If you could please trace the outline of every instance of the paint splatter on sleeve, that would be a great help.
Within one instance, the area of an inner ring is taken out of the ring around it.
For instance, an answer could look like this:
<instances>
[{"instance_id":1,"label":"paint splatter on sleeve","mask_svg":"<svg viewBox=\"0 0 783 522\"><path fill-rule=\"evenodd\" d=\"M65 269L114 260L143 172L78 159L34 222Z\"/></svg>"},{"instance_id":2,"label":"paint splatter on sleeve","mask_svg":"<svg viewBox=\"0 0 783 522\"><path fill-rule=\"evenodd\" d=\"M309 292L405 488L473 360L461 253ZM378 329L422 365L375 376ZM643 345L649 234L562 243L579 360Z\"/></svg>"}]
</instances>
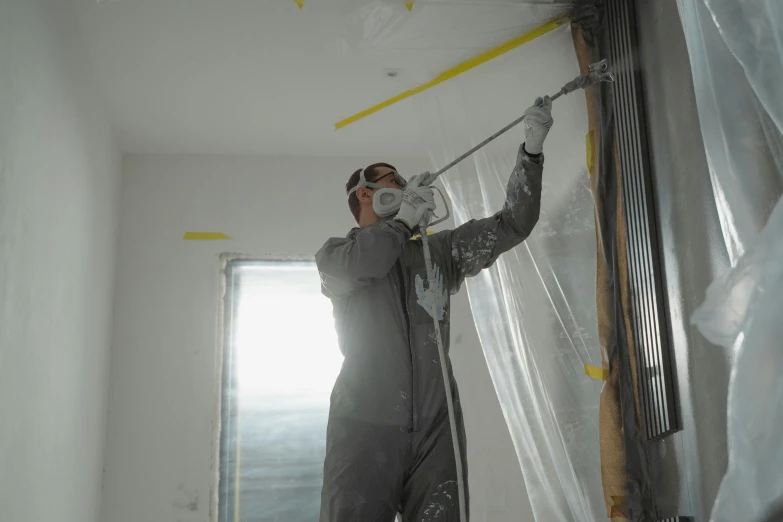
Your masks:
<instances>
[{"instance_id":1,"label":"paint splatter on sleeve","mask_svg":"<svg viewBox=\"0 0 783 522\"><path fill-rule=\"evenodd\" d=\"M487 218L469 221L449 233L444 239L450 243L450 277L448 282L452 294L457 292L465 278L475 276L483 269L491 266L500 255L523 242L531 233L539 218L541 200L543 165L543 155L539 159L531 158L520 145L515 167L510 177L506 193L506 198L503 208L493 216Z\"/></svg>"}]
</instances>

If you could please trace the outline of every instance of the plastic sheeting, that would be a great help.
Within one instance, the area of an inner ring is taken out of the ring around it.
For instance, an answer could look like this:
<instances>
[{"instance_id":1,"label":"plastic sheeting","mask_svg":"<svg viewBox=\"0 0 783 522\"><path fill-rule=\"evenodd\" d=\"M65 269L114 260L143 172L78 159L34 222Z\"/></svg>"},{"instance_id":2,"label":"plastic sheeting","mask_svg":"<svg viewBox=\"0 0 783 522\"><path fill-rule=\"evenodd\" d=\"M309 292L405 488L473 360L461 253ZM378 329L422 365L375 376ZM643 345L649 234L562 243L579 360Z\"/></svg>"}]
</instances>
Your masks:
<instances>
[{"instance_id":1,"label":"plastic sheeting","mask_svg":"<svg viewBox=\"0 0 783 522\"><path fill-rule=\"evenodd\" d=\"M765 108L753 92L756 88L779 90L783 79L774 77L774 72L761 70L763 61L771 61L774 57L753 57L753 48L771 46L766 54L774 53L775 42L760 40L754 44L751 27L741 25L753 22L752 18L775 17L774 10L781 10L780 4L773 6L774 1L714 2L727 17L737 17L728 30L738 40L734 45L750 56L757 80L746 76L727 46L725 31L721 34L707 25L713 23L712 14L703 0L680 0L679 5L690 55L702 133L707 154L712 182L726 245L733 266L764 225L780 193L778 184L776 190L770 186L770 173L780 169L767 149L767 143L774 139L769 134L774 128ZM750 7L768 4L769 11L766 15L761 8ZM773 33L765 35L759 34L758 38L775 38ZM771 103L775 93L770 91L767 103ZM729 5L734 13L728 14Z\"/></svg>"},{"instance_id":2,"label":"plastic sheeting","mask_svg":"<svg viewBox=\"0 0 783 522\"><path fill-rule=\"evenodd\" d=\"M414 10L409 12L401 0L352 0L356 5L350 12L343 31L344 50L348 54L356 52L375 58L389 68L403 70L409 79L421 83L430 80L448 68L511 39L544 23L567 11L570 6L527 2L523 0L494 0L490 3L471 0L415 0Z\"/></svg>"},{"instance_id":3,"label":"plastic sheeting","mask_svg":"<svg viewBox=\"0 0 783 522\"><path fill-rule=\"evenodd\" d=\"M738 350L730 378L727 415L728 425L729 465L711 515L712 521L764 520L783 503L783 410L780 406L783 402L783 324L780 312L783 302L783 201L780 197L783 178L783 5L777 0L680 0L679 6L691 61L702 131L724 235L734 267L711 284L705 302L692 319L711 342Z\"/></svg>"},{"instance_id":4,"label":"plastic sheeting","mask_svg":"<svg viewBox=\"0 0 783 522\"><path fill-rule=\"evenodd\" d=\"M592 521L606 519L600 475L598 413L601 382L585 376L585 365L601 366L596 313L596 238L594 212L585 159L586 113L584 93L579 92L554 102L555 124L545 146L544 188L541 218L531 237L522 245L500 257L495 265L466 283L482 347L514 443L536 521ZM433 143L430 168L437 169L523 113L538 95L552 94L580 73L569 29L562 28L413 98L421 114L418 129L426 143ZM513 27L497 43L562 12L563 6L527 6L512 2L481 8L487 20L496 8L496 22L488 23L484 33L476 28L464 42L459 31L449 31L438 10L475 8L475 4L456 2L420 3L442 27L424 38L421 23L401 6L379 0L356 12L345 35L351 49L369 52L392 68L403 62L423 80L444 69L476 52L463 49L475 40L484 51L489 38ZM525 133L520 125L441 177L453 204L456 223L491 215L502 207L506 184ZM444 55L450 44L437 38L439 34L451 35L464 44ZM415 59L404 61L401 44L419 49Z\"/></svg>"}]
</instances>

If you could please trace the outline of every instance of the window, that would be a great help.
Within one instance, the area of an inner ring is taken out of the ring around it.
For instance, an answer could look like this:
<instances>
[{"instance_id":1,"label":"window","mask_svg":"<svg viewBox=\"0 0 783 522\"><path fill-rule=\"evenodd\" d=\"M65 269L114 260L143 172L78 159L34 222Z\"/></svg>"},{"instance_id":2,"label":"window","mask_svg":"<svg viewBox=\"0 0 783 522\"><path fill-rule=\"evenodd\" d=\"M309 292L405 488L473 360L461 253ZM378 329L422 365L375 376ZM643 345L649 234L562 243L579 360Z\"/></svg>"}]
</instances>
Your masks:
<instances>
[{"instance_id":1,"label":"window","mask_svg":"<svg viewBox=\"0 0 783 522\"><path fill-rule=\"evenodd\" d=\"M331 304L320 292L320 280L314 262L233 260L227 263L225 275L226 291L224 300L223 331L224 336L219 464L218 518L219 522L314 522L318 520L330 392L342 363L334 327Z\"/></svg>"}]
</instances>

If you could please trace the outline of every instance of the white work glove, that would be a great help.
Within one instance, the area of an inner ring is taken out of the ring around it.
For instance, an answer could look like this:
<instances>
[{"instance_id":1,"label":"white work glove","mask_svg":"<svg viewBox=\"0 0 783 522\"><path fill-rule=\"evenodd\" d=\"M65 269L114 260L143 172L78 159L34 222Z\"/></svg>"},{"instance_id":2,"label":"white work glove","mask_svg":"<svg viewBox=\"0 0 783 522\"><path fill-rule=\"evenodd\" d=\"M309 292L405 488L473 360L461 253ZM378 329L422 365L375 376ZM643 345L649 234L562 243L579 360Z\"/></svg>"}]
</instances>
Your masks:
<instances>
[{"instance_id":1,"label":"white work glove","mask_svg":"<svg viewBox=\"0 0 783 522\"><path fill-rule=\"evenodd\" d=\"M432 188L426 185L430 180L431 174L426 172L412 177L404 188L402 196L402 202L399 211L394 219L403 222L412 232L421 222L424 217L428 219L436 207Z\"/></svg>"},{"instance_id":2,"label":"white work glove","mask_svg":"<svg viewBox=\"0 0 783 522\"><path fill-rule=\"evenodd\" d=\"M530 154L537 155L542 153L544 140L553 124L553 119L551 114L552 102L549 96L537 99L534 105L527 110L524 115L525 139L525 150Z\"/></svg>"}]
</instances>

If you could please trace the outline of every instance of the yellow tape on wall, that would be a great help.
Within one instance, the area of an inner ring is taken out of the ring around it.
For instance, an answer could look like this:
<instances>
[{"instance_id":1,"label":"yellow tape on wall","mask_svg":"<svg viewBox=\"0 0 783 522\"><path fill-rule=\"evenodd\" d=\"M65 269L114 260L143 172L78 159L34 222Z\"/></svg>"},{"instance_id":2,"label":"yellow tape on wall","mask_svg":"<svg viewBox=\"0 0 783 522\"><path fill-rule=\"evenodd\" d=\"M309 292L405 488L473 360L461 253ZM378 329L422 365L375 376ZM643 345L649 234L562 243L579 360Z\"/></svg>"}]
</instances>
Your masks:
<instances>
[{"instance_id":1,"label":"yellow tape on wall","mask_svg":"<svg viewBox=\"0 0 783 522\"><path fill-rule=\"evenodd\" d=\"M416 234L409 239L412 240L416 240L421 239L421 234ZM428 236L436 234L437 232L431 230L427 230L427 234Z\"/></svg>"},{"instance_id":2,"label":"yellow tape on wall","mask_svg":"<svg viewBox=\"0 0 783 522\"><path fill-rule=\"evenodd\" d=\"M613 504L610 511L610 517L614 520L616 519L627 520L624 510L624 496L611 496Z\"/></svg>"},{"instance_id":3,"label":"yellow tape on wall","mask_svg":"<svg viewBox=\"0 0 783 522\"><path fill-rule=\"evenodd\" d=\"M231 237L221 232L185 232L182 240L199 241L228 240L232 239Z\"/></svg>"},{"instance_id":4,"label":"yellow tape on wall","mask_svg":"<svg viewBox=\"0 0 783 522\"><path fill-rule=\"evenodd\" d=\"M304 0L294 0L294 1L299 7L301 9L303 8Z\"/></svg>"},{"instance_id":5,"label":"yellow tape on wall","mask_svg":"<svg viewBox=\"0 0 783 522\"><path fill-rule=\"evenodd\" d=\"M594 138L594 131L590 130L586 137L586 162L588 170L588 177L593 171L595 161Z\"/></svg>"},{"instance_id":6,"label":"yellow tape on wall","mask_svg":"<svg viewBox=\"0 0 783 522\"><path fill-rule=\"evenodd\" d=\"M236 453L235 476L234 508L234 522L241 522L240 513L240 509L241 505L240 500L241 486L241 464L240 466L241 457L240 432L237 424L236 433ZM240 421L237 417L237 423Z\"/></svg>"},{"instance_id":7,"label":"yellow tape on wall","mask_svg":"<svg viewBox=\"0 0 783 522\"><path fill-rule=\"evenodd\" d=\"M595 379L602 380L606 380L608 377L608 370L601 367L594 366L590 365L584 365L585 374L590 377Z\"/></svg>"},{"instance_id":8,"label":"yellow tape on wall","mask_svg":"<svg viewBox=\"0 0 783 522\"><path fill-rule=\"evenodd\" d=\"M410 11L413 9L414 1L406 1L405 4L406 8Z\"/></svg>"},{"instance_id":9,"label":"yellow tape on wall","mask_svg":"<svg viewBox=\"0 0 783 522\"><path fill-rule=\"evenodd\" d=\"M568 16L564 14L528 32L480 54L458 65L447 70L428 82L411 89L336 123L334 130L338 130L409 97L422 92L476 67L512 50L570 22Z\"/></svg>"}]
</instances>

